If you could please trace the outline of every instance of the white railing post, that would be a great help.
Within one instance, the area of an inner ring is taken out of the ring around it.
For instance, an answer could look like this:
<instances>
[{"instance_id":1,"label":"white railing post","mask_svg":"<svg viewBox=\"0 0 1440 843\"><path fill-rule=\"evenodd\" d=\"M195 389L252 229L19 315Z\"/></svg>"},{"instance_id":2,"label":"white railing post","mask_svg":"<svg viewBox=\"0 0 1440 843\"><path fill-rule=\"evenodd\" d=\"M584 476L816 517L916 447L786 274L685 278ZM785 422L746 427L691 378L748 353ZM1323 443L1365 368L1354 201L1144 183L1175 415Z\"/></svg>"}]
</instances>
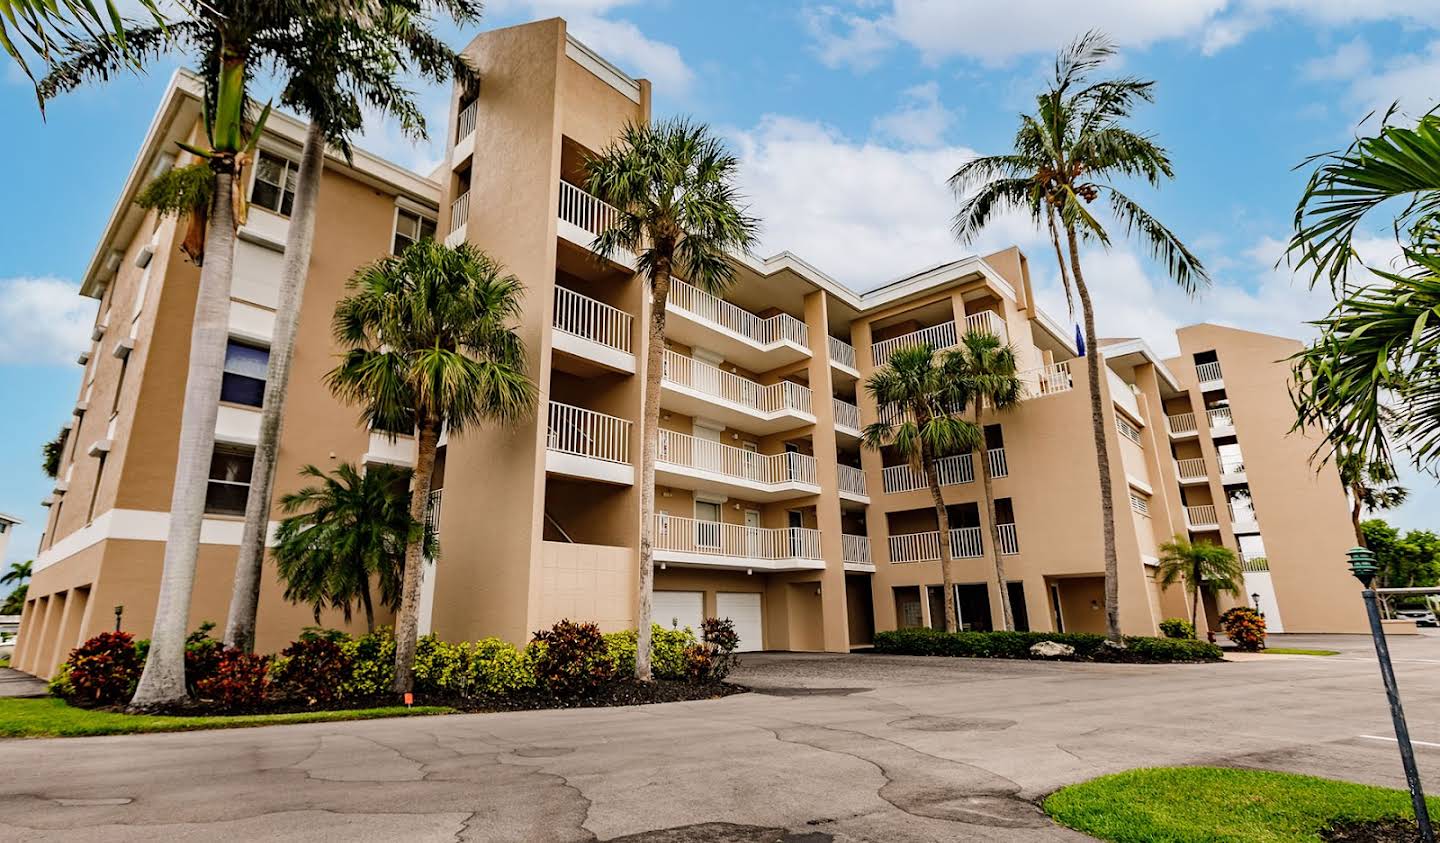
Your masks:
<instances>
[{"instance_id":1,"label":"white railing post","mask_svg":"<svg viewBox=\"0 0 1440 843\"><path fill-rule=\"evenodd\" d=\"M467 104L459 113L457 123L456 142L462 141L475 131L477 121L478 105L478 98Z\"/></svg>"},{"instance_id":2,"label":"white railing post","mask_svg":"<svg viewBox=\"0 0 1440 843\"><path fill-rule=\"evenodd\" d=\"M939 351L955 347L959 343L955 321L950 321L872 344L872 359L876 367L884 366L897 349L913 346L928 345L932 350Z\"/></svg>"},{"instance_id":3,"label":"white railing post","mask_svg":"<svg viewBox=\"0 0 1440 843\"><path fill-rule=\"evenodd\" d=\"M861 496L867 496L865 474L863 470L855 467L842 464L838 466L838 482L840 491Z\"/></svg>"},{"instance_id":4,"label":"white railing post","mask_svg":"<svg viewBox=\"0 0 1440 843\"><path fill-rule=\"evenodd\" d=\"M832 361L852 369L857 368L855 350L853 346L833 336L828 336L829 353Z\"/></svg>"},{"instance_id":5,"label":"white railing post","mask_svg":"<svg viewBox=\"0 0 1440 843\"><path fill-rule=\"evenodd\" d=\"M555 291L555 308L553 326L557 329L626 353L631 353L633 317L624 311L566 288L556 286Z\"/></svg>"},{"instance_id":6,"label":"white railing post","mask_svg":"<svg viewBox=\"0 0 1440 843\"><path fill-rule=\"evenodd\" d=\"M468 190L456 197L452 204L451 211L451 232L462 229L468 221L470 197L470 191Z\"/></svg>"},{"instance_id":7,"label":"white railing post","mask_svg":"<svg viewBox=\"0 0 1440 843\"><path fill-rule=\"evenodd\" d=\"M1192 412L1178 414L1167 416L1167 426L1170 433L1176 435L1188 434L1197 432L1197 426L1195 416Z\"/></svg>"},{"instance_id":8,"label":"white railing post","mask_svg":"<svg viewBox=\"0 0 1440 843\"><path fill-rule=\"evenodd\" d=\"M1234 426L1232 411L1229 407L1220 407L1207 410L1209 425L1212 429L1219 428L1230 428Z\"/></svg>"},{"instance_id":9,"label":"white railing post","mask_svg":"<svg viewBox=\"0 0 1440 843\"><path fill-rule=\"evenodd\" d=\"M860 535L842 534L842 560L846 563L874 565L870 549L870 543L867 536Z\"/></svg>"},{"instance_id":10,"label":"white railing post","mask_svg":"<svg viewBox=\"0 0 1440 843\"><path fill-rule=\"evenodd\" d=\"M549 407L547 449L616 463L629 464L629 443L632 423L627 420L551 400Z\"/></svg>"},{"instance_id":11,"label":"white railing post","mask_svg":"<svg viewBox=\"0 0 1440 843\"><path fill-rule=\"evenodd\" d=\"M832 410L834 417L834 422L836 426L858 431L860 430L859 407L837 398L832 398Z\"/></svg>"},{"instance_id":12,"label":"white railing post","mask_svg":"<svg viewBox=\"0 0 1440 843\"><path fill-rule=\"evenodd\" d=\"M1204 458L1186 458L1176 460L1176 467L1178 476L1182 479L1198 479L1205 478L1207 475Z\"/></svg>"},{"instance_id":13,"label":"white railing post","mask_svg":"<svg viewBox=\"0 0 1440 843\"><path fill-rule=\"evenodd\" d=\"M1013 523L996 524L1001 555L1014 555L1019 554L1017 526Z\"/></svg>"},{"instance_id":14,"label":"white railing post","mask_svg":"<svg viewBox=\"0 0 1440 843\"><path fill-rule=\"evenodd\" d=\"M1196 370L1197 380L1202 383L1222 380L1222 373L1218 361L1196 365Z\"/></svg>"},{"instance_id":15,"label":"white railing post","mask_svg":"<svg viewBox=\"0 0 1440 843\"><path fill-rule=\"evenodd\" d=\"M609 228L618 219L619 213L618 209L589 194L575 185L562 181L560 185L558 215L562 219L588 232L597 236Z\"/></svg>"},{"instance_id":16,"label":"white railing post","mask_svg":"<svg viewBox=\"0 0 1440 843\"><path fill-rule=\"evenodd\" d=\"M988 450L989 469L992 477L999 478L1008 476L1008 463L1004 447L994 448Z\"/></svg>"}]
</instances>

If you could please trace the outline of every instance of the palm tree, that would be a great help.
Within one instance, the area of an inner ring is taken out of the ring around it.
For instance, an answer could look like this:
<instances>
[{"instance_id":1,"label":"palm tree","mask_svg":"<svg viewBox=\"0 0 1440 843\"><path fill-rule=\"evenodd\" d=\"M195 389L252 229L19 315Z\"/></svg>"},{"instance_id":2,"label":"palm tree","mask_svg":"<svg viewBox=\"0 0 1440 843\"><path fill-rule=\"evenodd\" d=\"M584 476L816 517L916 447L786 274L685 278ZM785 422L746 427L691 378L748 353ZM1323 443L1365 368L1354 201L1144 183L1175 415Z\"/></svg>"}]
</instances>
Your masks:
<instances>
[{"instance_id":1,"label":"palm tree","mask_svg":"<svg viewBox=\"0 0 1440 843\"><path fill-rule=\"evenodd\" d=\"M1343 486L1351 501L1351 520L1358 547L1368 547L1360 516L1365 512L1377 512L1400 506L1408 496L1408 490L1396 483L1397 477L1393 465L1382 459L1375 458L1367 459L1365 455L1357 450L1339 448L1335 455L1336 466Z\"/></svg>"},{"instance_id":2,"label":"palm tree","mask_svg":"<svg viewBox=\"0 0 1440 843\"><path fill-rule=\"evenodd\" d=\"M85 0L0 0L0 44L32 82L37 81L7 26L7 20L16 27L16 34L27 48L48 64L70 47L85 40L106 39L122 54L126 51L126 22L114 0L105 0L103 16L95 3ZM135 4L152 16L157 24L165 24L156 0L136 0ZM43 113L44 99L38 98Z\"/></svg>"},{"instance_id":3,"label":"palm tree","mask_svg":"<svg viewBox=\"0 0 1440 843\"><path fill-rule=\"evenodd\" d=\"M347 623L351 619L352 603L358 603L364 612L367 631L375 631L372 580L379 586L380 606L393 611L399 607L405 551L413 533L423 528L409 516L410 470L384 464L369 466L362 472L345 462L330 476L311 464L304 467L300 474L320 482L280 498L286 516L277 526L275 554L279 576L286 584L285 599L293 603L311 603L317 625L324 607L341 609ZM432 546L425 554L432 559L436 555Z\"/></svg>"},{"instance_id":4,"label":"palm tree","mask_svg":"<svg viewBox=\"0 0 1440 843\"><path fill-rule=\"evenodd\" d=\"M961 338L960 345L947 355L946 372L953 372L959 382L957 386L966 399L973 413L973 424L981 433L978 459L991 537L991 550L1000 592L1004 630L1014 630L1014 615L1007 586L994 500L992 472L988 446L984 440L981 413L985 407L1000 413L1016 406L1023 395L1023 386L1019 377L1016 356L1013 348L988 331L970 330Z\"/></svg>"},{"instance_id":5,"label":"palm tree","mask_svg":"<svg viewBox=\"0 0 1440 843\"><path fill-rule=\"evenodd\" d=\"M1168 588L1183 579L1192 597L1191 626L1198 624L1198 608L1201 590L1214 594L1225 592L1236 596L1243 592L1241 569L1235 553L1228 548L1205 542L1193 542L1177 534L1172 540L1161 545L1156 580L1161 585Z\"/></svg>"},{"instance_id":6,"label":"palm tree","mask_svg":"<svg viewBox=\"0 0 1440 843\"><path fill-rule=\"evenodd\" d=\"M359 269L348 283L350 294L337 304L333 324L334 337L346 351L326 381L340 399L361 406L363 419L376 431L416 430L417 454L410 492L409 515L416 523L424 523L440 433L444 428L454 437L483 422L512 423L532 410L537 391L526 375L525 350L513 323L520 317L523 288L518 279L468 242L452 249L429 239ZM395 693L402 694L412 690L423 548L422 536L412 533L406 547L400 607L396 628Z\"/></svg>"},{"instance_id":7,"label":"palm tree","mask_svg":"<svg viewBox=\"0 0 1440 843\"><path fill-rule=\"evenodd\" d=\"M375 12L359 20L326 18L309 21L300 40L308 45L296 62L280 105L293 108L309 120L300 160L279 285L279 294L242 536L224 638L226 646L249 650L253 648L274 475L297 326L310 262L326 143L350 157L350 137L361 128L361 101L398 119L404 132L416 138L425 137L425 120L411 93L395 77L400 70L413 65L435 83L454 78L470 84L475 73L464 59L428 32L426 19L414 13L410 0L385 0ZM458 23L471 23L479 18L479 3L474 0L442 0L435 2Z\"/></svg>"},{"instance_id":8,"label":"palm tree","mask_svg":"<svg viewBox=\"0 0 1440 843\"><path fill-rule=\"evenodd\" d=\"M880 420L865 426L862 443L875 451L890 446L925 476L936 512L947 631L957 631L958 623L951 566L952 556L950 527L937 466L937 459L982 447L983 436L978 424L962 417L968 397L959 365L964 358L937 354L929 345L918 345L895 350L885 366L870 375L864 386L879 410Z\"/></svg>"},{"instance_id":9,"label":"palm tree","mask_svg":"<svg viewBox=\"0 0 1440 843\"><path fill-rule=\"evenodd\" d=\"M0 585L22 585L30 579L33 569L33 559L22 562L12 562L4 574L0 576Z\"/></svg>"},{"instance_id":10,"label":"palm tree","mask_svg":"<svg viewBox=\"0 0 1440 843\"><path fill-rule=\"evenodd\" d=\"M58 477L61 464L64 444L67 438L67 432L63 430L53 439L48 441L42 445L42 469L46 476L54 480Z\"/></svg>"},{"instance_id":11,"label":"palm tree","mask_svg":"<svg viewBox=\"0 0 1440 843\"><path fill-rule=\"evenodd\" d=\"M950 179L951 188L965 198L953 222L953 232L963 243L972 240L997 213L1020 209L1047 226L1068 300L1073 292L1081 306L1095 454L1099 478L1104 553L1107 635L1119 644L1118 565L1115 542L1114 500L1100 382L1102 363L1094 322L1094 310L1080 261L1080 242L1097 242L1107 248L1111 241L1104 223L1091 212L1090 204L1106 196L1110 213L1128 233L1138 235L1175 282L1189 294L1209 280L1203 265L1172 232L1114 184L1114 180L1140 178L1154 186L1174 176L1167 151L1150 136L1121 125L1138 103L1152 101L1154 82L1128 77L1094 82L1089 76L1116 52L1107 37L1091 31L1058 55L1053 80L1037 98L1036 113L1022 115L1012 153L977 158L961 166Z\"/></svg>"},{"instance_id":12,"label":"palm tree","mask_svg":"<svg viewBox=\"0 0 1440 843\"><path fill-rule=\"evenodd\" d=\"M587 191L619 209L612 224L596 238L592 248L602 259L626 250L636 255L637 270L647 278L651 295L642 430L641 521L638 598L636 677L651 679L651 623L656 462L666 314L672 275L677 272L698 288L719 295L734 281L733 253L750 249L756 239L757 221L744 213L735 184L738 161L706 127L680 118L652 124L627 123L618 140L585 162Z\"/></svg>"},{"instance_id":13,"label":"palm tree","mask_svg":"<svg viewBox=\"0 0 1440 843\"><path fill-rule=\"evenodd\" d=\"M33 560L22 562L13 562L0 578L0 585L8 585L13 584L15 586L0 606L0 614L20 614L23 610L25 600L28 590L28 582L33 572Z\"/></svg>"}]
</instances>

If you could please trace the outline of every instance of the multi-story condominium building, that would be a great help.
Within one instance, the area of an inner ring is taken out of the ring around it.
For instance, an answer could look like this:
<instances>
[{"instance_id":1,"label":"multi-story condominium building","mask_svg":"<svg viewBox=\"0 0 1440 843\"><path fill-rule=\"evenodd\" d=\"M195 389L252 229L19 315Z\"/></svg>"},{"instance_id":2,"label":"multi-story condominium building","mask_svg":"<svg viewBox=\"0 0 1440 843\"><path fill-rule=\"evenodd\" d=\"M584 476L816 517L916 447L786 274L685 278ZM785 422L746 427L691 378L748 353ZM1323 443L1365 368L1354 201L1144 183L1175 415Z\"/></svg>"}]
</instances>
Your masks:
<instances>
[{"instance_id":1,"label":"multi-story condominium building","mask_svg":"<svg viewBox=\"0 0 1440 843\"><path fill-rule=\"evenodd\" d=\"M862 382L898 348L921 341L945 349L967 330L991 331L1013 345L1023 363L1027 397L1015 410L987 415L985 453L950 455L942 463L963 625L980 630L998 626L1000 588L1008 590L1024 629L1103 630L1102 526L1084 365L1070 334L1036 306L1025 256L1015 248L930 268L868 292L854 292L793 254L735 256L737 283L721 298L676 279L666 329L657 478L655 620L695 625L707 614L734 618L746 649L841 650L870 642L873 630L942 622L935 508L919 474L892 453L861 448L860 430L878 414ZM497 635L516 641L564 616L596 621L609 630L634 625L640 520L638 473L649 295L628 254L601 261L589 247L615 211L581 189L584 156L609 144L626 122L650 119L650 91L567 35L560 19L483 33L466 49L483 76L478 90L454 92L445 164L425 177L357 151L353 164L328 159L280 454L276 494L297 489L301 466L411 461L414 441L367 430L321 383L335 352L328 330L332 310L354 268L424 236L477 243L527 285L521 328L540 401L534 417L513 427L480 429L443 441L432 497L442 555L425 570L421 627L451 640ZM1362 621L1340 560L1348 541L1345 499L1333 469L1307 466L1313 438L1287 434L1286 341L1207 325L1181 331L1182 358L1163 362L1143 340L1107 341L1101 382L1115 491L1122 623L1127 633L1154 634L1159 619L1187 613L1185 595L1155 585L1156 546L1178 533L1222 541L1246 554L1247 582L1276 627L1294 631L1358 630ZM197 270L179 254L176 224L139 210L131 199L148 177L173 162L174 142L197 132L198 84L183 74L171 85L84 280L83 293L101 303L26 611L17 665L44 675L76 641L107 627L117 604L129 629L149 630L160 572ZM242 230L231 308L231 336L191 622L224 618L244 506L301 124L273 116L250 185L252 217ZM274 650L312 621L309 608L286 605L272 573L262 594L258 647ZM989 528L976 479L976 459L991 465L1008 583L996 583Z\"/></svg>"}]
</instances>

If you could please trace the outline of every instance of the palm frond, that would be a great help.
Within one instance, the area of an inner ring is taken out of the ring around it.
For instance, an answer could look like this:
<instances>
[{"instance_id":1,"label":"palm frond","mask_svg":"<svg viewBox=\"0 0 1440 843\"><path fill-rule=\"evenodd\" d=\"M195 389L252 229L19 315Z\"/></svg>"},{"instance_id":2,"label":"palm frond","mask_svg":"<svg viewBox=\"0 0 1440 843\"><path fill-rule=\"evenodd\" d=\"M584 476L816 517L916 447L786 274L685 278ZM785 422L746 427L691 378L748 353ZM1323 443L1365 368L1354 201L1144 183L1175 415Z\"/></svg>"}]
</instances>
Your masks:
<instances>
[{"instance_id":1,"label":"palm frond","mask_svg":"<svg viewBox=\"0 0 1440 843\"><path fill-rule=\"evenodd\" d=\"M1188 294L1193 295L1200 287L1209 285L1210 279L1202 263L1178 237L1130 197L1113 187L1107 187L1112 214L1125 226L1126 234L1138 236L1142 243L1148 246L1151 255L1165 267L1168 275Z\"/></svg>"}]
</instances>

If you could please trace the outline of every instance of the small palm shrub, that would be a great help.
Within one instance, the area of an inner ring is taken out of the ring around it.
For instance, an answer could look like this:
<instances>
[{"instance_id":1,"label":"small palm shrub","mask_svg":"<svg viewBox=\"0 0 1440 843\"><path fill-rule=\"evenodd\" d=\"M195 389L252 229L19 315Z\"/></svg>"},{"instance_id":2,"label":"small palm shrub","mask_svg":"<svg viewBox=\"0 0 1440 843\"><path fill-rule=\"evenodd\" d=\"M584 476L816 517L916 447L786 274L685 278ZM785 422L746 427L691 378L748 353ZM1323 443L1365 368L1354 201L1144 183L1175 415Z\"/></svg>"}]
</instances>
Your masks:
<instances>
[{"instance_id":1,"label":"small palm shrub","mask_svg":"<svg viewBox=\"0 0 1440 843\"><path fill-rule=\"evenodd\" d=\"M372 698L389 692L393 682L394 670L395 641L393 631L387 627L382 627L372 633L341 643L342 650L352 663L349 679L342 688L342 694L352 698Z\"/></svg>"},{"instance_id":2,"label":"small palm shrub","mask_svg":"<svg viewBox=\"0 0 1440 843\"><path fill-rule=\"evenodd\" d=\"M550 629L536 632L532 643L538 645L535 650L535 670L539 686L555 697L581 699L593 696L616 677L616 669L605 640L596 624L588 622L578 623L565 619L554 624Z\"/></svg>"},{"instance_id":3,"label":"small palm shrub","mask_svg":"<svg viewBox=\"0 0 1440 843\"><path fill-rule=\"evenodd\" d=\"M52 682L52 688L70 701L90 705L109 705L124 702L132 696L143 667L143 662L137 650L132 636L125 632L104 632L92 638L70 652L62 668L64 676L61 682Z\"/></svg>"},{"instance_id":4,"label":"small palm shrub","mask_svg":"<svg viewBox=\"0 0 1440 843\"><path fill-rule=\"evenodd\" d=\"M250 653L234 648L227 648L222 650L214 673L197 681L197 692L202 699L212 701L218 707L225 710L243 710L255 708L264 702L269 685L270 656Z\"/></svg>"},{"instance_id":5,"label":"small palm shrub","mask_svg":"<svg viewBox=\"0 0 1440 843\"><path fill-rule=\"evenodd\" d=\"M1264 618L1255 609L1248 607L1235 607L1223 613L1220 618L1220 625L1224 632L1236 645L1242 651L1255 652L1265 648L1266 624Z\"/></svg>"},{"instance_id":6,"label":"small palm shrub","mask_svg":"<svg viewBox=\"0 0 1440 843\"><path fill-rule=\"evenodd\" d=\"M1164 637L1172 639L1195 639L1195 628L1193 624L1184 618L1167 618L1158 625Z\"/></svg>"},{"instance_id":7,"label":"small palm shrub","mask_svg":"<svg viewBox=\"0 0 1440 843\"><path fill-rule=\"evenodd\" d=\"M271 680L284 697L303 701L311 705L332 703L340 699L346 683L352 672L352 660L344 645L348 638L342 634L313 633L308 631L282 651L271 665Z\"/></svg>"}]
</instances>

